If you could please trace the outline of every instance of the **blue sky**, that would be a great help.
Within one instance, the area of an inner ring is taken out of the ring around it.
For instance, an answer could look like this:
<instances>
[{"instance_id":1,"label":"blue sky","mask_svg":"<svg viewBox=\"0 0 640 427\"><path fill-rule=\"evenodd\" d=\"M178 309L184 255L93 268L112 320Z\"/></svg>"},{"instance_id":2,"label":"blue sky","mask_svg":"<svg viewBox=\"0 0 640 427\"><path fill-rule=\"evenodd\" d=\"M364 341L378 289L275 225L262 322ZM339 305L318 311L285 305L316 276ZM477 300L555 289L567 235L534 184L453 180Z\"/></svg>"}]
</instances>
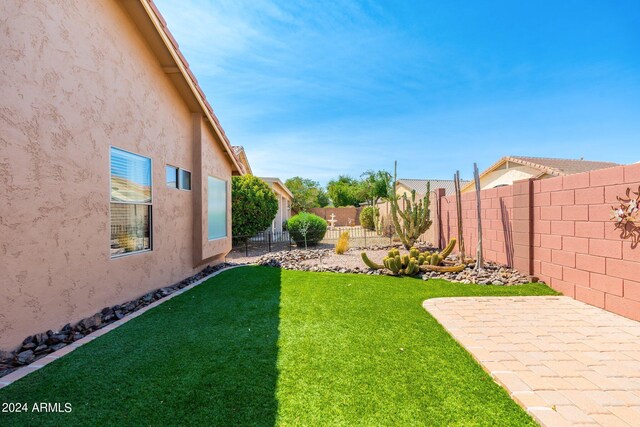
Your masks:
<instances>
[{"instance_id":1,"label":"blue sky","mask_svg":"<svg viewBox=\"0 0 640 427\"><path fill-rule=\"evenodd\" d=\"M312 1L227 0L155 0L233 144L245 146L255 175L285 178L298 175L325 183L340 174L358 175L366 169L391 169L397 159L400 178L451 178L457 168L465 179L471 177L474 160L483 170L505 155L580 158L628 163L640 161L640 1L448 1L428 2Z\"/></svg>"}]
</instances>

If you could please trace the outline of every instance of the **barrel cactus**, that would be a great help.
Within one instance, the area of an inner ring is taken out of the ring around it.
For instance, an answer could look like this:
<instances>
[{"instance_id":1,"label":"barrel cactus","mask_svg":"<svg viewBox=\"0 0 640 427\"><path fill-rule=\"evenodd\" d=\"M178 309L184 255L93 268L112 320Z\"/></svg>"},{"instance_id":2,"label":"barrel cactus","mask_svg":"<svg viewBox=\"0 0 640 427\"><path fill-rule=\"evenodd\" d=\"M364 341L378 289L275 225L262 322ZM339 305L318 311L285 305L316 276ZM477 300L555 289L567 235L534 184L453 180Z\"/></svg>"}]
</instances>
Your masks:
<instances>
[{"instance_id":1,"label":"barrel cactus","mask_svg":"<svg viewBox=\"0 0 640 427\"><path fill-rule=\"evenodd\" d=\"M386 269L394 275L410 275L417 274L422 269L429 271L448 272L457 272L461 271L465 268L465 264L453 265L442 265L443 261L453 250L457 241L453 237L441 252L420 252L416 247L411 247L408 254L401 254L397 248L391 249L384 258L382 264L375 263L369 258L365 252L360 253L363 261L369 268L377 270Z\"/></svg>"}]
</instances>

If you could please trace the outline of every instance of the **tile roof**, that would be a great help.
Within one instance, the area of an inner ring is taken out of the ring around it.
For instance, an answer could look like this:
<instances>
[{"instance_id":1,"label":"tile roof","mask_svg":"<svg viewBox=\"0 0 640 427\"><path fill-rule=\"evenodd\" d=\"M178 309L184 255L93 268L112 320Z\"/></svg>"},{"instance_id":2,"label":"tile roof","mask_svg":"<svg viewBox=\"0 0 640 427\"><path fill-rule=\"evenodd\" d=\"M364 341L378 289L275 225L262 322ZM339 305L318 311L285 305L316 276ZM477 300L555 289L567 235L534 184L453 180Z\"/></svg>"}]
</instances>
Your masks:
<instances>
[{"instance_id":1,"label":"tile roof","mask_svg":"<svg viewBox=\"0 0 640 427\"><path fill-rule=\"evenodd\" d=\"M147 4L158 21L159 25L158 32L164 34L170 42L173 52L177 55L177 59L184 68L185 73L184 77L192 82L193 88L194 96L199 97L206 111L204 112L210 117L213 122L214 127L219 133L222 140L222 144L225 150L230 156L235 166L240 170L240 165L229 140L205 94L189 66L189 64L182 53L176 40L169 29L166 21L155 4L153 0L139 0L143 5Z\"/></svg>"},{"instance_id":2,"label":"tile roof","mask_svg":"<svg viewBox=\"0 0 640 427\"><path fill-rule=\"evenodd\" d=\"M481 180L490 173L498 169L507 162L510 162L530 167L541 171L538 175L532 178L539 178L546 174L554 176L561 176L618 166L621 165L617 163L598 161L592 161L580 159L571 159L551 158L520 156L504 156L487 169L480 173ZM462 191L466 191L472 186L472 180L467 185L463 185Z\"/></svg>"},{"instance_id":3,"label":"tile roof","mask_svg":"<svg viewBox=\"0 0 640 427\"><path fill-rule=\"evenodd\" d=\"M240 165L243 169L244 174L252 174L252 170L245 150L243 146L232 146L232 150L238 161Z\"/></svg>"},{"instance_id":4,"label":"tile roof","mask_svg":"<svg viewBox=\"0 0 640 427\"><path fill-rule=\"evenodd\" d=\"M511 160L519 161L540 169L549 169L552 174L560 176L561 175L567 175L618 166L620 165L618 163L598 161L592 161L580 159L541 158L541 157L510 156L506 159Z\"/></svg>"},{"instance_id":5,"label":"tile roof","mask_svg":"<svg viewBox=\"0 0 640 427\"><path fill-rule=\"evenodd\" d=\"M445 195L449 195L455 193L455 186L453 180L424 179L398 179L398 182L409 188L419 194L426 194L427 182L431 183L430 184L430 189L434 190L438 188L445 188ZM461 187L463 187L471 181L461 180Z\"/></svg>"}]
</instances>

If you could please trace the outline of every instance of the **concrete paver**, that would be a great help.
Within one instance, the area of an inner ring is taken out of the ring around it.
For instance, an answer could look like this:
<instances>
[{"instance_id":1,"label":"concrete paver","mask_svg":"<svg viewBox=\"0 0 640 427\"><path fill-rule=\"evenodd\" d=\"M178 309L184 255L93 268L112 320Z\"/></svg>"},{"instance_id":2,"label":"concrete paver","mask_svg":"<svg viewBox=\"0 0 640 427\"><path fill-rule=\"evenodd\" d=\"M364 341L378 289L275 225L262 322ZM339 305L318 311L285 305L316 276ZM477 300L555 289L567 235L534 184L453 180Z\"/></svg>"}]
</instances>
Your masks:
<instances>
[{"instance_id":1,"label":"concrete paver","mask_svg":"<svg viewBox=\"0 0 640 427\"><path fill-rule=\"evenodd\" d=\"M486 297L438 298L425 301L423 305L458 342L469 351L500 385L543 426L613 425L640 426L640 323L566 297Z\"/></svg>"}]
</instances>

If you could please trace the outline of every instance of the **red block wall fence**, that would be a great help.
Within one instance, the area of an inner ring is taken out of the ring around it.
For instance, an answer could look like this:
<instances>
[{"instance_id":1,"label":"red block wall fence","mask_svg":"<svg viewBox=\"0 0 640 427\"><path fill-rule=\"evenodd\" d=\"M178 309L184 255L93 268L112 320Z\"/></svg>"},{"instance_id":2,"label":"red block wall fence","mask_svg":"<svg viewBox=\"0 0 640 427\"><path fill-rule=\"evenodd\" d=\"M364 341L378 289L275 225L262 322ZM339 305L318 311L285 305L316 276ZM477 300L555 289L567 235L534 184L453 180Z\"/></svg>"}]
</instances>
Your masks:
<instances>
[{"instance_id":1,"label":"red block wall fence","mask_svg":"<svg viewBox=\"0 0 640 427\"><path fill-rule=\"evenodd\" d=\"M514 185L481 191L481 213L484 253L486 259L512 266L525 274L533 274L563 294L636 320L640 320L640 244L633 249L631 240L621 238L620 231L615 229L609 215L611 207L619 205L616 196L624 196L627 188L637 191L640 184L640 163L549 179L517 181ZM464 234L467 254L475 255L477 243L477 229L475 192L462 194ZM439 217L443 241L457 236L457 221L455 196L441 197Z\"/></svg>"}]
</instances>

